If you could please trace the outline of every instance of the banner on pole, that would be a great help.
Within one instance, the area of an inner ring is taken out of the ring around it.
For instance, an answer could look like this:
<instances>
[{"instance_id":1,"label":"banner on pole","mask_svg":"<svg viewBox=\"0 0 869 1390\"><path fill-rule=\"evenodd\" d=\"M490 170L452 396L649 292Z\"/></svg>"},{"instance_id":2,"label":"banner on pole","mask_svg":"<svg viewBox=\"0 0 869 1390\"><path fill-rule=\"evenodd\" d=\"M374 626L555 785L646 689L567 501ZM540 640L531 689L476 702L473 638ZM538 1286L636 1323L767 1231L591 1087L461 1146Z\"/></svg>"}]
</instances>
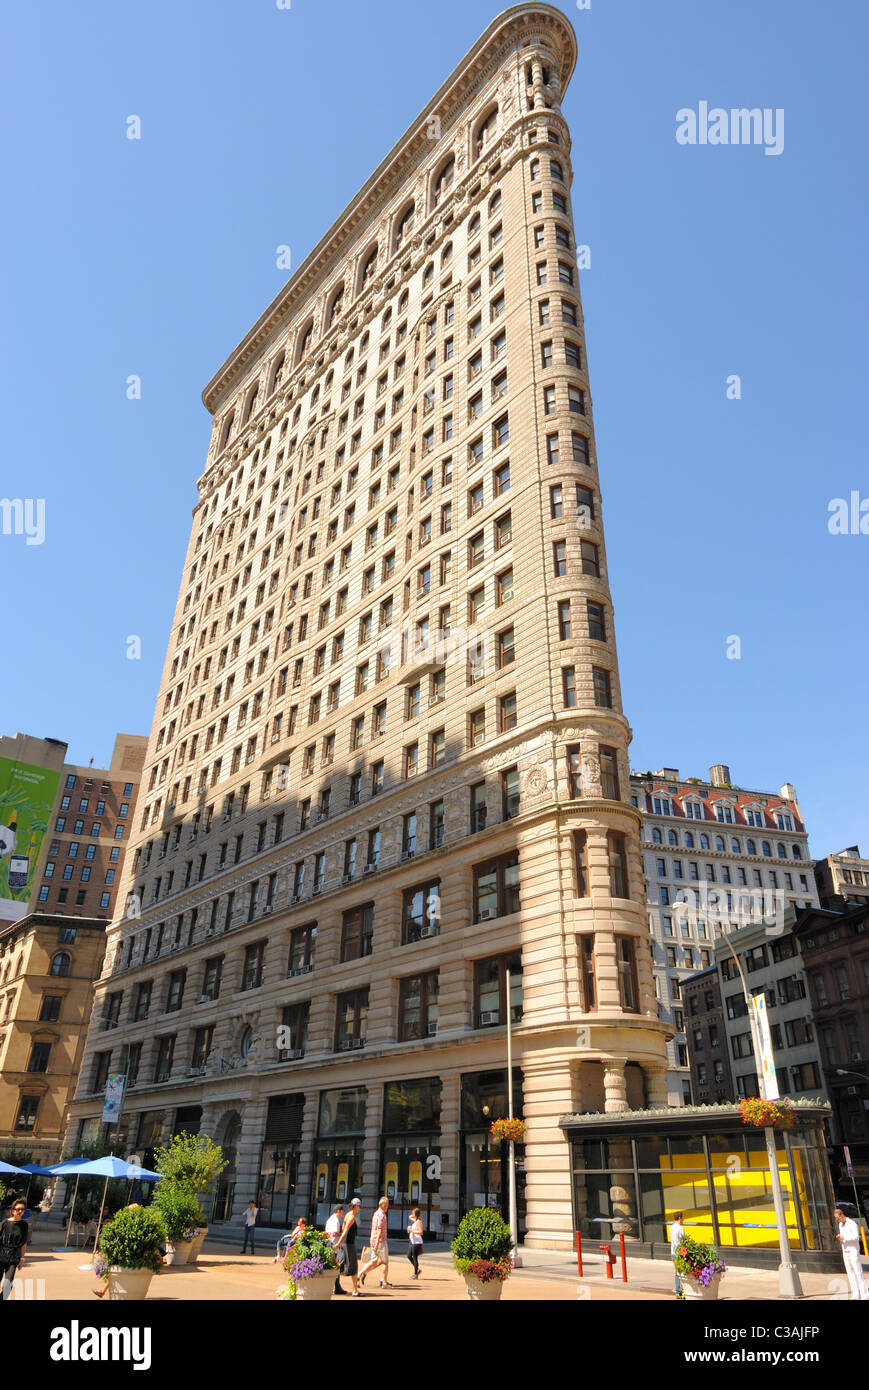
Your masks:
<instances>
[{"instance_id":1,"label":"banner on pole","mask_svg":"<svg viewBox=\"0 0 869 1390\"><path fill-rule=\"evenodd\" d=\"M109 1074L106 1086L102 1122L110 1125L118 1122L122 1108L125 1084L125 1074Z\"/></svg>"},{"instance_id":2,"label":"banner on pole","mask_svg":"<svg viewBox=\"0 0 869 1390\"><path fill-rule=\"evenodd\" d=\"M762 992L751 997L757 1043L760 1087L764 1099L771 1101L779 1099L779 1092L765 996Z\"/></svg>"}]
</instances>

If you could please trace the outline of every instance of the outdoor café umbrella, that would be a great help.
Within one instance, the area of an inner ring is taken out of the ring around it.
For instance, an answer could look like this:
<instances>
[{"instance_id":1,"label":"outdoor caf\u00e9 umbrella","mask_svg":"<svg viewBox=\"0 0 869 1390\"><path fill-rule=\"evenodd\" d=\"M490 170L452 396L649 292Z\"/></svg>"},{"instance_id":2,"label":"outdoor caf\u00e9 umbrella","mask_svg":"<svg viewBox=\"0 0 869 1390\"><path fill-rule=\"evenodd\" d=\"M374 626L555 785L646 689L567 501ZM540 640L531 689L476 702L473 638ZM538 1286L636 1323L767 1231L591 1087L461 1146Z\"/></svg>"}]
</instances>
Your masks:
<instances>
[{"instance_id":1,"label":"outdoor caf\u00e9 umbrella","mask_svg":"<svg viewBox=\"0 0 869 1390\"><path fill-rule=\"evenodd\" d=\"M30 1170L22 1167L19 1167L8 1164L6 1162L0 1161L0 1174L20 1174L29 1173Z\"/></svg>"},{"instance_id":2,"label":"outdoor caf\u00e9 umbrella","mask_svg":"<svg viewBox=\"0 0 869 1390\"><path fill-rule=\"evenodd\" d=\"M160 1179L160 1174L112 1155L108 1155L100 1159L79 1164L76 1170L79 1176L104 1176L105 1180L103 1196L101 1201L94 1246L95 1255L109 1178L119 1178L132 1181L137 1179L141 1181L154 1182Z\"/></svg>"},{"instance_id":3,"label":"outdoor caf\u00e9 umbrella","mask_svg":"<svg viewBox=\"0 0 869 1390\"><path fill-rule=\"evenodd\" d=\"M29 1192L33 1176L44 1176L53 1175L51 1169L40 1165L36 1163L30 1163L23 1166L21 1170L29 1175L28 1178L27 1190L25 1196L25 1202L29 1197Z\"/></svg>"},{"instance_id":4,"label":"outdoor caf\u00e9 umbrella","mask_svg":"<svg viewBox=\"0 0 869 1390\"><path fill-rule=\"evenodd\" d=\"M69 1224L73 1220L79 1180L78 1175L82 1167L90 1161L83 1157L69 1159L49 1167L46 1171L53 1176L66 1176L70 1177L75 1173L76 1179L72 1204L71 1204L67 1227L67 1236L69 1232ZM67 1245L67 1249L72 1248Z\"/></svg>"}]
</instances>

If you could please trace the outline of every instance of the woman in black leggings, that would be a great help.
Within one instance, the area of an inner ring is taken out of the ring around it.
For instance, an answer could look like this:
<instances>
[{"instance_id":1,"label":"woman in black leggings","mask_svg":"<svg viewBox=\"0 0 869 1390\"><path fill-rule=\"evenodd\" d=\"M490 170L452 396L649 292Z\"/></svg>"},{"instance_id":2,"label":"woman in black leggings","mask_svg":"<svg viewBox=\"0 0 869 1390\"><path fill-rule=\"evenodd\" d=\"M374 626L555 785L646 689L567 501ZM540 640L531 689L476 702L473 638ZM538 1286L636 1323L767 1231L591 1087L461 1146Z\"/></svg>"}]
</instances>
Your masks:
<instances>
[{"instance_id":1,"label":"woman in black leggings","mask_svg":"<svg viewBox=\"0 0 869 1390\"><path fill-rule=\"evenodd\" d=\"M354 1198L345 1216L341 1233L335 1244L336 1251L343 1246L345 1253L344 1265L341 1274L351 1277L353 1288L353 1296L359 1296L358 1285L358 1254L356 1245L357 1223L358 1214L361 1204L359 1199Z\"/></svg>"},{"instance_id":2,"label":"woman in black leggings","mask_svg":"<svg viewBox=\"0 0 869 1390\"><path fill-rule=\"evenodd\" d=\"M420 1207L414 1207L411 1213L411 1218L408 1224L409 1243L407 1256L413 1267L412 1279L418 1280L420 1276L419 1269L419 1257L422 1250L423 1234Z\"/></svg>"}]
</instances>

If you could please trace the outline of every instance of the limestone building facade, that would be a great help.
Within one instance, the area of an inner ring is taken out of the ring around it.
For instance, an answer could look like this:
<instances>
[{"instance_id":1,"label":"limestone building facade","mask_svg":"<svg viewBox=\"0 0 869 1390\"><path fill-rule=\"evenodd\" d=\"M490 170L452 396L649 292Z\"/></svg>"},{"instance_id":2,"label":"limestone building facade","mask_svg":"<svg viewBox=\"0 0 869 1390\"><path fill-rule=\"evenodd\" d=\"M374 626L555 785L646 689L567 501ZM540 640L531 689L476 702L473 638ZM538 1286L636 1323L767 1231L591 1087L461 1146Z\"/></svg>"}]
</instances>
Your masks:
<instances>
[{"instance_id":1,"label":"limestone building facade","mask_svg":"<svg viewBox=\"0 0 869 1390\"><path fill-rule=\"evenodd\" d=\"M233 1221L253 1195L273 1226L306 1212L321 1221L331 1200L357 1192L367 1206L388 1191L396 1231L418 1201L430 1236L449 1235L467 1207L505 1204L507 1151L488 1137L491 1120L507 1113L506 1024L512 1027L515 1111L528 1125L519 1156L520 1223L530 1245L570 1245L571 1160L561 1115L667 1103L665 1024L657 1013L640 847L643 813L630 803L629 725L622 711L571 203L571 142L560 101L576 61L575 35L561 11L533 3L508 10L491 24L205 388L213 423L147 755L122 916L114 922L94 1017L111 1007L118 1029L90 1033L69 1141L100 1132L101 1082L108 1069L128 1076L121 1139L144 1158L172 1130L202 1128L224 1144L230 1157L210 1217Z\"/></svg>"},{"instance_id":2,"label":"limestone building facade","mask_svg":"<svg viewBox=\"0 0 869 1390\"><path fill-rule=\"evenodd\" d=\"M678 769L670 767L631 775L631 800L644 813L643 862L653 947L654 973L660 1015L670 1026L668 1080L669 1103L673 1105L704 1103L710 1089L717 1089L714 1076L701 1096L693 1091L687 1019L681 984L695 972L715 966L715 947L723 928L756 925L780 926L788 909L817 905L817 893L805 822L792 784L784 783L779 792L749 790L733 783L727 764L710 767L708 779L680 777ZM695 910L679 910L682 899L691 903Z\"/></svg>"}]
</instances>

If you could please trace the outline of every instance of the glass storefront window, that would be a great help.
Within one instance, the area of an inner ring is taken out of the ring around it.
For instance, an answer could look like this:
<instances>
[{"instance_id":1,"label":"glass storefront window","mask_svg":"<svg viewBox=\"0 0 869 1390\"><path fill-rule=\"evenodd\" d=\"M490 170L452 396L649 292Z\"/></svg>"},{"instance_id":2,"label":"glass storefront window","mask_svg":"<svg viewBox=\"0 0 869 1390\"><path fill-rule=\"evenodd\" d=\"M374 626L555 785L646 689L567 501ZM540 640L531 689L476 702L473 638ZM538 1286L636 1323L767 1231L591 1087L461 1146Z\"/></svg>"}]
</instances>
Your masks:
<instances>
[{"instance_id":1,"label":"glass storefront window","mask_svg":"<svg viewBox=\"0 0 869 1390\"><path fill-rule=\"evenodd\" d=\"M367 1091L366 1087L356 1087L321 1092L318 1131L319 1138L337 1134L364 1134Z\"/></svg>"},{"instance_id":2,"label":"glass storefront window","mask_svg":"<svg viewBox=\"0 0 869 1390\"><path fill-rule=\"evenodd\" d=\"M462 1075L461 1215L476 1207L488 1206L500 1211L504 1219L509 1219L509 1144L493 1140L489 1132L491 1121L509 1114L506 1070ZM525 1187L524 1144L515 1144L517 1210L520 1235L525 1231ZM522 1078L520 1069L513 1068L513 1115L522 1118Z\"/></svg>"},{"instance_id":3,"label":"glass storefront window","mask_svg":"<svg viewBox=\"0 0 869 1390\"><path fill-rule=\"evenodd\" d=\"M274 1144L266 1142L263 1147L261 1161L259 1195L259 1220L262 1225L292 1228L297 1216L306 1214L304 1210L296 1211L296 1188L298 1175L300 1147L298 1143Z\"/></svg>"},{"instance_id":4,"label":"glass storefront window","mask_svg":"<svg viewBox=\"0 0 869 1390\"><path fill-rule=\"evenodd\" d=\"M322 1229L336 1202L348 1203L355 1195L361 1197L363 1174L363 1136L357 1139L345 1138L328 1141L318 1141L315 1147L312 1206L316 1225Z\"/></svg>"},{"instance_id":5,"label":"glass storefront window","mask_svg":"<svg viewBox=\"0 0 869 1390\"><path fill-rule=\"evenodd\" d=\"M390 1199L389 1231L405 1234L412 1207L420 1206L424 1230L437 1234L440 1229L439 1193L441 1168L440 1135L441 1079L437 1077L389 1083L384 1088L381 1192Z\"/></svg>"}]
</instances>

